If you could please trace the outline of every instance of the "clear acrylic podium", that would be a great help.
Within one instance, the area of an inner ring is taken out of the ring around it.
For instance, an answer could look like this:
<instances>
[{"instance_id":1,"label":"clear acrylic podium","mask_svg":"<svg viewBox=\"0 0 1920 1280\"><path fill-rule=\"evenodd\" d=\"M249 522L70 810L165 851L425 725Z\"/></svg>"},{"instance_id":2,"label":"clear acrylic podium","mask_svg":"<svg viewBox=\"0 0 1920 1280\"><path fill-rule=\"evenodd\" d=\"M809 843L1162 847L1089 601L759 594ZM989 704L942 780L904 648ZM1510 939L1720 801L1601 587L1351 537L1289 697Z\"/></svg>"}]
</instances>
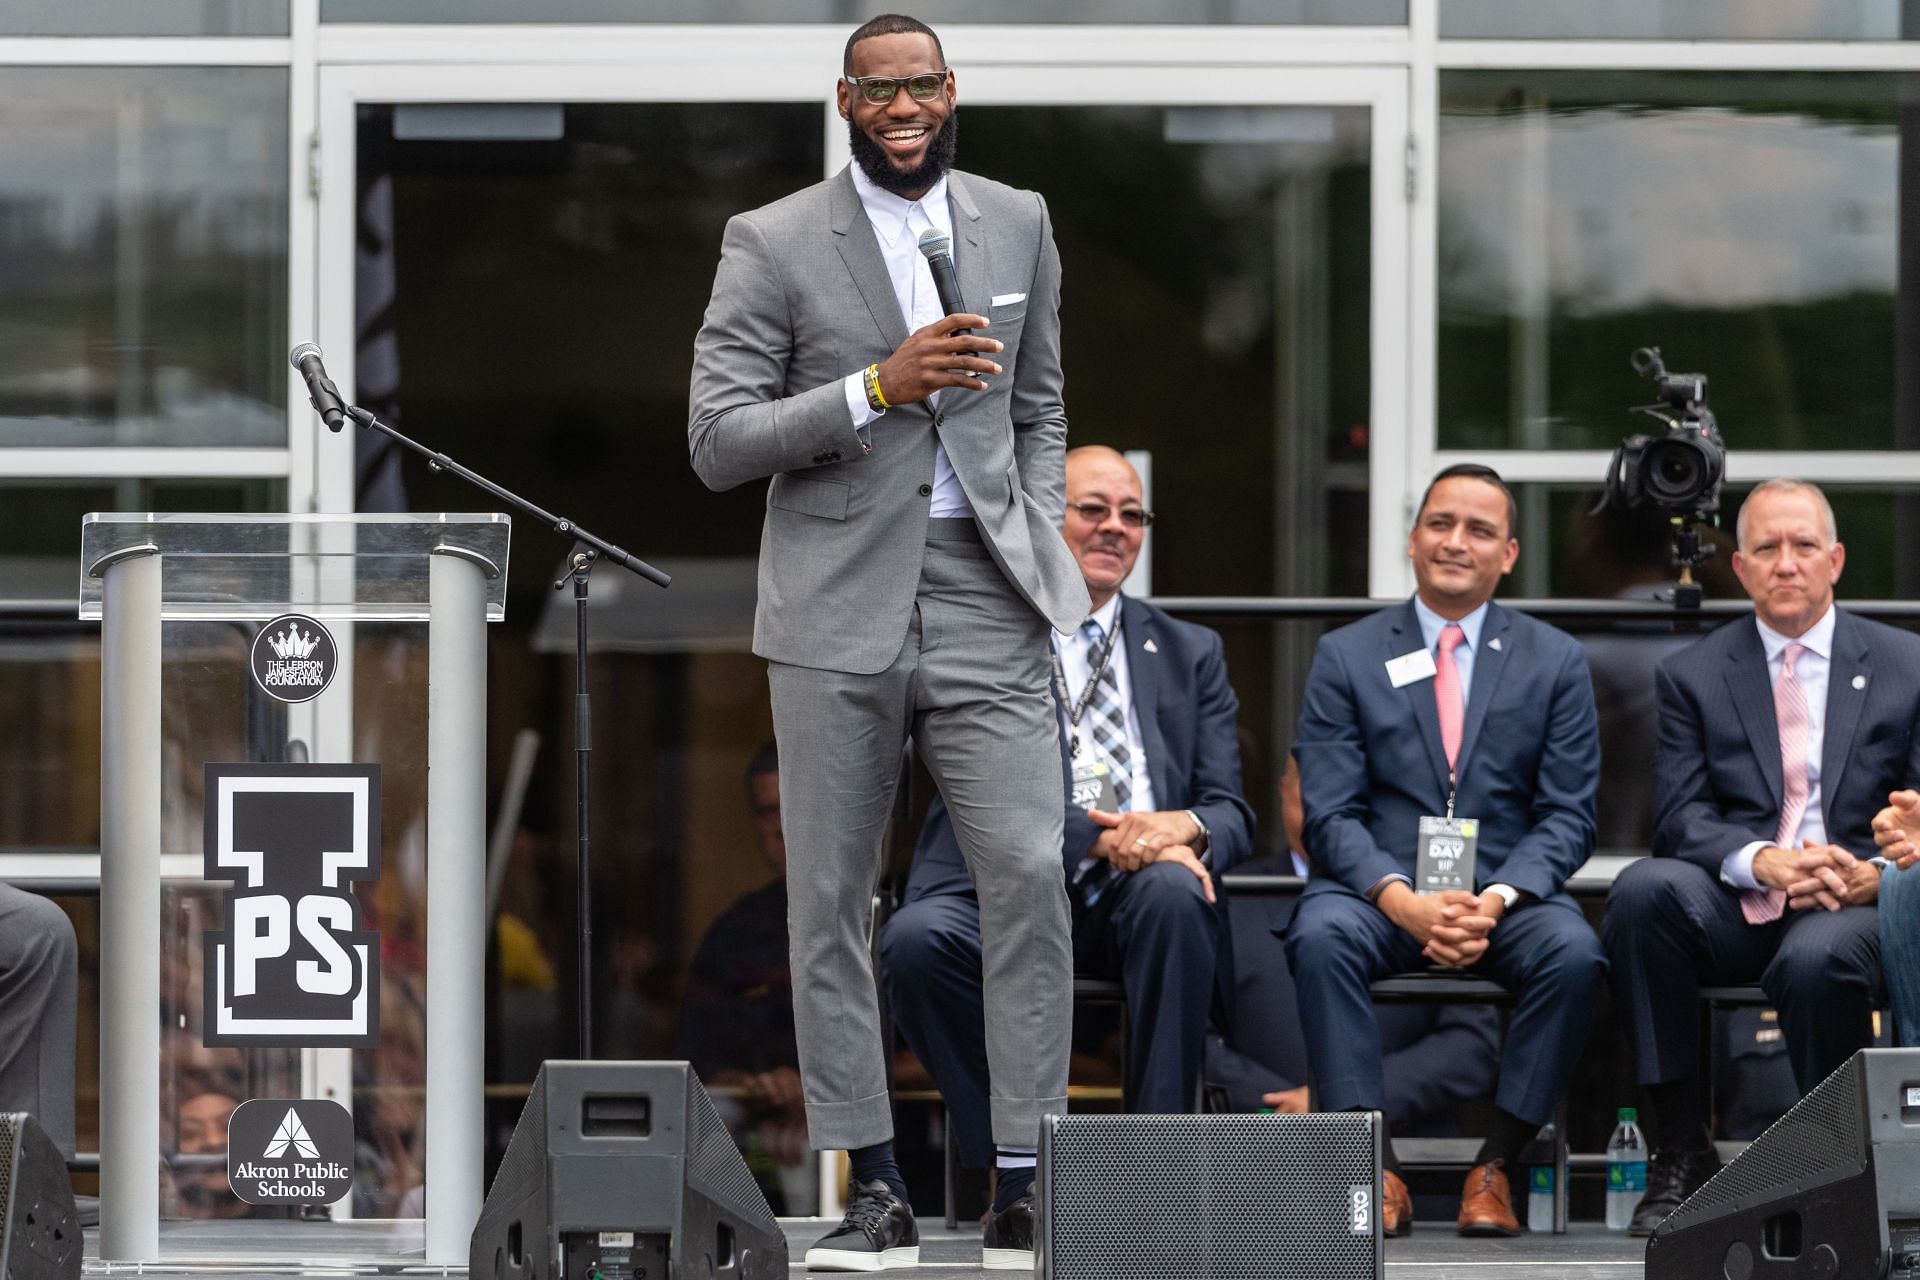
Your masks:
<instances>
[{"instance_id":1,"label":"clear acrylic podium","mask_svg":"<svg viewBox=\"0 0 1920 1280\"><path fill-rule=\"evenodd\" d=\"M424 1183L424 1262L462 1267L482 1200L485 908L486 624L503 618L510 522L501 514L321 515L89 514L83 521L79 617L101 622L101 1260L159 1262L162 1196L205 1208L211 1157L185 1162L189 1116L229 1095L334 1098L356 1110L356 1156L373 1124L354 1103L362 1091L384 1107L418 1107L412 1133L424 1126L424 1152L368 1159L383 1171L404 1166L410 1199L381 1183L365 1216L398 1216L381 1196L418 1207ZM216 924L221 885L163 892L161 854L200 854L204 764L217 762L380 763L382 877L363 899L362 927L381 931L380 1048L333 1052L254 1048L209 1050L203 1040L197 931ZM266 694L253 678L249 652L259 625L291 612L323 622L338 647L338 673L318 697L292 704Z\"/></svg>"}]
</instances>

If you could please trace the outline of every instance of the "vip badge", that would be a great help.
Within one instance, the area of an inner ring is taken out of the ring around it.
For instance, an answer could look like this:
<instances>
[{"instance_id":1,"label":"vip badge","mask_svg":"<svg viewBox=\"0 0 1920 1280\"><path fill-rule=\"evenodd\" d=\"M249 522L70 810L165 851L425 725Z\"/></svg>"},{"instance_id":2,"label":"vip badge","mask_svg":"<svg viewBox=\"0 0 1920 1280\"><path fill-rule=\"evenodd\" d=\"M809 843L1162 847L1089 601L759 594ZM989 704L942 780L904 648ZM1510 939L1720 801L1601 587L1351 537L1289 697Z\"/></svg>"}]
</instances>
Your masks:
<instances>
[{"instance_id":1,"label":"vip badge","mask_svg":"<svg viewBox=\"0 0 1920 1280\"><path fill-rule=\"evenodd\" d=\"M378 933L362 930L351 882L375 880L379 873L379 765L210 764L206 765L204 874L209 881L233 881L225 896L226 929L205 934L205 1043L210 1046L373 1047L378 1043Z\"/></svg>"},{"instance_id":2,"label":"vip badge","mask_svg":"<svg viewBox=\"0 0 1920 1280\"><path fill-rule=\"evenodd\" d=\"M351 1115L339 1103L327 1100L253 1099L236 1108L229 1123L227 1152L229 1184L237 1198L258 1205L317 1204L337 1202L351 1191L354 1139Z\"/></svg>"},{"instance_id":3,"label":"vip badge","mask_svg":"<svg viewBox=\"0 0 1920 1280\"><path fill-rule=\"evenodd\" d=\"M338 667L338 652L332 636L320 622L306 615L285 614L265 624L255 638L251 652L251 666L256 684L269 695L287 703L302 703L317 697L330 683Z\"/></svg>"}]
</instances>

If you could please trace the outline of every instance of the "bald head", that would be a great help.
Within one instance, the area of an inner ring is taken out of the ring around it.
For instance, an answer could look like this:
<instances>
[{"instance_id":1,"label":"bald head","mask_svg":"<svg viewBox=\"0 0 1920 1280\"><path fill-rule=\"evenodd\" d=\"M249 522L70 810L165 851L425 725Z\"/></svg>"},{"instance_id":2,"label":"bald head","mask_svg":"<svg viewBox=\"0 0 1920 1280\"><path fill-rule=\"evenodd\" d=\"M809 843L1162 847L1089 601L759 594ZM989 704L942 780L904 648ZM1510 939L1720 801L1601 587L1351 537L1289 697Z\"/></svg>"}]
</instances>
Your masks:
<instances>
[{"instance_id":1,"label":"bald head","mask_svg":"<svg viewBox=\"0 0 1920 1280\"><path fill-rule=\"evenodd\" d=\"M1121 453L1107 446L1087 445L1068 451L1065 461L1066 511L1063 536L1079 565L1096 611L1112 598L1133 568L1144 538L1144 524L1128 524L1122 512L1139 512L1145 507L1139 474ZM1099 516L1089 519L1088 511Z\"/></svg>"}]
</instances>

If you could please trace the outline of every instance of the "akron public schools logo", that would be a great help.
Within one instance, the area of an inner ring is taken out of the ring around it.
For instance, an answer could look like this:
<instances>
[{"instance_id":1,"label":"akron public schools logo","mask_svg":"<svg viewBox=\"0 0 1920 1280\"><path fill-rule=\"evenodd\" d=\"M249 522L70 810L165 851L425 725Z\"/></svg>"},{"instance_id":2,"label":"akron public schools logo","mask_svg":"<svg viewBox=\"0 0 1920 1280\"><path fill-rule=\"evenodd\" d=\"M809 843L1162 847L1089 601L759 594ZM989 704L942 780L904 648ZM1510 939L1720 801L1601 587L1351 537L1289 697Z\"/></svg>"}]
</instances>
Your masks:
<instances>
[{"instance_id":1,"label":"akron public schools logo","mask_svg":"<svg viewBox=\"0 0 1920 1280\"><path fill-rule=\"evenodd\" d=\"M251 652L251 666L256 683L269 695L289 703L303 703L317 697L330 683L338 667L338 653L333 638L323 625L307 615L285 614L265 624L255 638Z\"/></svg>"},{"instance_id":2,"label":"akron public schools logo","mask_svg":"<svg viewBox=\"0 0 1920 1280\"><path fill-rule=\"evenodd\" d=\"M327 1100L256 1099L243 1103L231 1116L228 1133L228 1179L234 1194L247 1203L262 1205L315 1204L336 1202L351 1191L354 1137L351 1116L340 1104Z\"/></svg>"},{"instance_id":3,"label":"akron public schools logo","mask_svg":"<svg viewBox=\"0 0 1920 1280\"><path fill-rule=\"evenodd\" d=\"M205 1043L210 1046L375 1047L378 1041L379 978L377 933L362 929L351 882L376 880L379 874L380 765L207 764L205 771L205 878L234 883L225 895L226 929L205 934Z\"/></svg>"}]
</instances>

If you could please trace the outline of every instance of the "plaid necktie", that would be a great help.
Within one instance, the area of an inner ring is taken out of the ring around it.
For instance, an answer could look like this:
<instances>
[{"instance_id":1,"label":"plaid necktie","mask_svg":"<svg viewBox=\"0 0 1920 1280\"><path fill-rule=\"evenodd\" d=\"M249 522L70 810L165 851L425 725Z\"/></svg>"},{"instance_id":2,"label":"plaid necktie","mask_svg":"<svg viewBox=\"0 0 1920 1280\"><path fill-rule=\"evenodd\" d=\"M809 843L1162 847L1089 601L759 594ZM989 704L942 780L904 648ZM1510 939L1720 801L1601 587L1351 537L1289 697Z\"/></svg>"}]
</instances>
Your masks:
<instances>
[{"instance_id":1,"label":"plaid necktie","mask_svg":"<svg viewBox=\"0 0 1920 1280\"><path fill-rule=\"evenodd\" d=\"M1108 765L1120 812L1130 811L1132 797L1131 754L1128 744L1126 716L1113 666L1110 660L1101 670L1086 712L1086 722L1095 748ZM1097 663L1105 645L1106 633L1096 620L1088 618L1080 630L1089 643L1089 667Z\"/></svg>"}]
</instances>

